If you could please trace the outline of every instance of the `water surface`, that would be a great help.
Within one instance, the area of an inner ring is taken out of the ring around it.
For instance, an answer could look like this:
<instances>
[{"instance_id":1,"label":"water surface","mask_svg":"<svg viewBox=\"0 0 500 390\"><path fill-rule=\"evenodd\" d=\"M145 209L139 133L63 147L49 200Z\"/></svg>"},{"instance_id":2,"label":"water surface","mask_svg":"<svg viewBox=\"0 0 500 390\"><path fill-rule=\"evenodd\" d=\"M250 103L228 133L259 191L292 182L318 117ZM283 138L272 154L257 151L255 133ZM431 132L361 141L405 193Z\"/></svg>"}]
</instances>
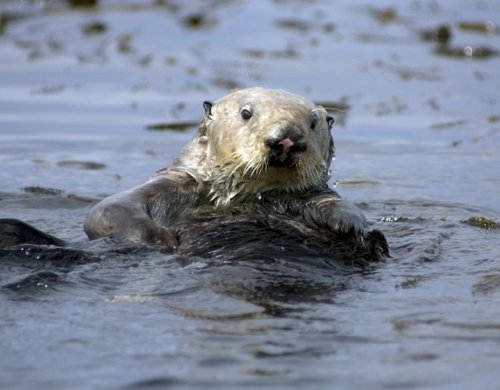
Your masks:
<instances>
[{"instance_id":1,"label":"water surface","mask_svg":"<svg viewBox=\"0 0 500 390\"><path fill-rule=\"evenodd\" d=\"M0 253L0 384L2 388L281 388L495 388L500 379L500 237L498 204L500 153L499 59L500 35L495 23L500 22L500 3L479 1L387 2L314 1L194 2L101 1L97 7L77 8L55 1L1 1L0 77L0 217L16 217L75 244L75 250L63 252L27 246ZM257 85L287 89L330 107L341 107L333 132L337 146L333 182L340 193L363 208L369 221L388 236L392 258L365 270L342 266L331 268L293 258L281 263L216 263L199 259L180 259L140 247L115 247L111 252L105 242L87 243L81 224L90 206L104 197L140 183L171 161L192 136L203 113L201 102L222 96L231 88ZM452 36L443 47L431 39L439 26L446 26ZM165 125L186 124L184 131L164 130Z\"/></svg>"}]
</instances>

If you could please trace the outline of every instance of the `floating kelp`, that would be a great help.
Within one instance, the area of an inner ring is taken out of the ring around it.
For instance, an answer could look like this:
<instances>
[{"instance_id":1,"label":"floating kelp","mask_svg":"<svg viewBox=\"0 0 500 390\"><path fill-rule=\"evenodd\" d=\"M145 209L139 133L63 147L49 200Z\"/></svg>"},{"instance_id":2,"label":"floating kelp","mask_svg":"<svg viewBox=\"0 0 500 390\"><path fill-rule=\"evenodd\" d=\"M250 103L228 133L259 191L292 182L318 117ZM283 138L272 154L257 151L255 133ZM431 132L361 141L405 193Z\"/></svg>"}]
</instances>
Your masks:
<instances>
[{"instance_id":1,"label":"floating kelp","mask_svg":"<svg viewBox=\"0 0 500 390\"><path fill-rule=\"evenodd\" d=\"M79 8L92 8L98 6L99 1L97 0L67 0L68 3L70 7Z\"/></svg>"},{"instance_id":2,"label":"floating kelp","mask_svg":"<svg viewBox=\"0 0 500 390\"><path fill-rule=\"evenodd\" d=\"M108 27L106 23L102 21L96 20L83 24L82 28L82 32L86 35L93 35L105 33L108 29Z\"/></svg>"},{"instance_id":3,"label":"floating kelp","mask_svg":"<svg viewBox=\"0 0 500 390\"><path fill-rule=\"evenodd\" d=\"M98 170L106 168L106 164L89 161L66 160L62 160L57 163L59 167L70 168L80 169L93 170Z\"/></svg>"},{"instance_id":4,"label":"floating kelp","mask_svg":"<svg viewBox=\"0 0 500 390\"><path fill-rule=\"evenodd\" d=\"M374 19L383 24L386 24L394 22L398 19L398 15L396 9L395 9L391 7L387 7L389 8L377 9L372 9L371 8L370 13Z\"/></svg>"},{"instance_id":5,"label":"floating kelp","mask_svg":"<svg viewBox=\"0 0 500 390\"><path fill-rule=\"evenodd\" d=\"M455 120L446 122L437 123L430 126L431 130L441 130L453 128L465 125L469 123L471 121L463 119L457 119L459 120Z\"/></svg>"},{"instance_id":6,"label":"floating kelp","mask_svg":"<svg viewBox=\"0 0 500 390\"><path fill-rule=\"evenodd\" d=\"M482 216L475 216L462 221L462 223L475 227L477 227L490 230L491 229L496 229L500 228L500 224L486 217Z\"/></svg>"},{"instance_id":7,"label":"floating kelp","mask_svg":"<svg viewBox=\"0 0 500 390\"><path fill-rule=\"evenodd\" d=\"M22 188L22 190L27 193L35 194L40 195L44 195L57 196L63 194L64 192L63 190L52 188L37 186L29 186Z\"/></svg>"},{"instance_id":8,"label":"floating kelp","mask_svg":"<svg viewBox=\"0 0 500 390\"><path fill-rule=\"evenodd\" d=\"M304 21L305 20L291 19L281 19L283 20L278 20L274 23L279 27L285 29L294 30L300 32L305 32L311 29L313 26L312 22Z\"/></svg>"},{"instance_id":9,"label":"floating kelp","mask_svg":"<svg viewBox=\"0 0 500 390\"><path fill-rule=\"evenodd\" d=\"M420 37L423 41L428 42L436 42L440 44L447 44L451 39L453 35L451 27L447 25L438 25L438 26L420 31Z\"/></svg>"},{"instance_id":10,"label":"floating kelp","mask_svg":"<svg viewBox=\"0 0 500 390\"><path fill-rule=\"evenodd\" d=\"M484 20L486 21L474 22L469 22L465 21L459 22L457 26L461 30L471 32L480 33L484 34L495 33L497 29L496 23L492 20Z\"/></svg>"},{"instance_id":11,"label":"floating kelp","mask_svg":"<svg viewBox=\"0 0 500 390\"><path fill-rule=\"evenodd\" d=\"M377 185L381 184L379 181L366 179L344 179L346 180L341 180L340 183L342 185Z\"/></svg>"},{"instance_id":12,"label":"floating kelp","mask_svg":"<svg viewBox=\"0 0 500 390\"><path fill-rule=\"evenodd\" d=\"M497 56L499 55L499 51L495 49L487 47L476 47L468 45L464 46L452 47L441 45L435 48L434 53L439 55L457 58L466 58L483 59Z\"/></svg>"},{"instance_id":13,"label":"floating kelp","mask_svg":"<svg viewBox=\"0 0 500 390\"><path fill-rule=\"evenodd\" d=\"M212 27L217 24L216 20L207 16L206 13L198 12L188 15L181 19L183 26L189 29L199 29L203 28Z\"/></svg>"},{"instance_id":14,"label":"floating kelp","mask_svg":"<svg viewBox=\"0 0 500 390\"><path fill-rule=\"evenodd\" d=\"M183 132L198 126L197 122L188 121L186 122L177 122L163 123L159 123L151 124L146 126L146 130L155 131L168 131Z\"/></svg>"}]
</instances>

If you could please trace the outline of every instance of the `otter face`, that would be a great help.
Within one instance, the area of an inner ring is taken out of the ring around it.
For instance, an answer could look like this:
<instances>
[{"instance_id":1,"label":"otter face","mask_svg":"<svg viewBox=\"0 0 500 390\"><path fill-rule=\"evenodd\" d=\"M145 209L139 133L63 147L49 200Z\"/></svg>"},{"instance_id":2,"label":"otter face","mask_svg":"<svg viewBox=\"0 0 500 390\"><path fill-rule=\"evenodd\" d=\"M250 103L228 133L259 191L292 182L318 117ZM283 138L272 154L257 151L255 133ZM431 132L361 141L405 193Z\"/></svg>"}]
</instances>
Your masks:
<instances>
[{"instance_id":1,"label":"otter face","mask_svg":"<svg viewBox=\"0 0 500 390\"><path fill-rule=\"evenodd\" d=\"M301 97L281 90L272 90L261 88L253 88L236 91L218 100L214 103L205 102L206 117L204 121L207 144L206 156L208 177L210 182L212 199L218 204L228 204L232 201L247 198L259 193L274 190L289 192L304 190L313 186L324 184L328 178L328 172L333 153L333 140L330 133L333 120L324 109Z\"/></svg>"}]
</instances>

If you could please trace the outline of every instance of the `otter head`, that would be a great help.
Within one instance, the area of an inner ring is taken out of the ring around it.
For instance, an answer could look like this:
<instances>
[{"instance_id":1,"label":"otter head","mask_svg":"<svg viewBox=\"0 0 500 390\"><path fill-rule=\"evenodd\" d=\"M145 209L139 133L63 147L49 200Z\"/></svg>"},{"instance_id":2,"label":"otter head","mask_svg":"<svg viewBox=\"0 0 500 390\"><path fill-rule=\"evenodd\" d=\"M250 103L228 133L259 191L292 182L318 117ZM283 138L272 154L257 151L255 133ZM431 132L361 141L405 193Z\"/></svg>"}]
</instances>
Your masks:
<instances>
[{"instance_id":1,"label":"otter head","mask_svg":"<svg viewBox=\"0 0 500 390\"><path fill-rule=\"evenodd\" d=\"M200 126L200 131L194 142L203 142L204 154L204 162L199 173L206 179L212 200L218 205L225 205L253 197L271 191L290 192L303 191L312 187L324 185L329 177L328 173L333 153L333 141L330 131L333 120L322 107L318 107L308 100L282 90L273 90L262 88L252 88L235 91L214 102L205 102L204 106L206 115Z\"/></svg>"}]
</instances>

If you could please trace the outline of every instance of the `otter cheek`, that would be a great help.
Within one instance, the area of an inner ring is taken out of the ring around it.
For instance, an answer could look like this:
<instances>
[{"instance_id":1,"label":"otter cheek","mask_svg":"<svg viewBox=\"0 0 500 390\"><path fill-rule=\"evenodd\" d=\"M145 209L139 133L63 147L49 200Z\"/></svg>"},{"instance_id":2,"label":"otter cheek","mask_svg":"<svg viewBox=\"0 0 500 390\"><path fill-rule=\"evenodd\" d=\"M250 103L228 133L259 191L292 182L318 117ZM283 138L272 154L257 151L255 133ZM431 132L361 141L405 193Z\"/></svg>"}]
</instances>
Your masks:
<instances>
[{"instance_id":1,"label":"otter cheek","mask_svg":"<svg viewBox=\"0 0 500 390\"><path fill-rule=\"evenodd\" d=\"M317 158L320 158L325 161L328 159L329 153L329 139L321 138L322 139L318 139L318 141L313 143L312 146L314 147L310 148L314 150L310 151L319 157Z\"/></svg>"},{"instance_id":2,"label":"otter cheek","mask_svg":"<svg viewBox=\"0 0 500 390\"><path fill-rule=\"evenodd\" d=\"M228 163L232 162L233 161L235 157L235 153L236 149L232 142L228 142L230 141L221 137L218 141L215 150L216 155L219 161L224 161Z\"/></svg>"}]
</instances>

